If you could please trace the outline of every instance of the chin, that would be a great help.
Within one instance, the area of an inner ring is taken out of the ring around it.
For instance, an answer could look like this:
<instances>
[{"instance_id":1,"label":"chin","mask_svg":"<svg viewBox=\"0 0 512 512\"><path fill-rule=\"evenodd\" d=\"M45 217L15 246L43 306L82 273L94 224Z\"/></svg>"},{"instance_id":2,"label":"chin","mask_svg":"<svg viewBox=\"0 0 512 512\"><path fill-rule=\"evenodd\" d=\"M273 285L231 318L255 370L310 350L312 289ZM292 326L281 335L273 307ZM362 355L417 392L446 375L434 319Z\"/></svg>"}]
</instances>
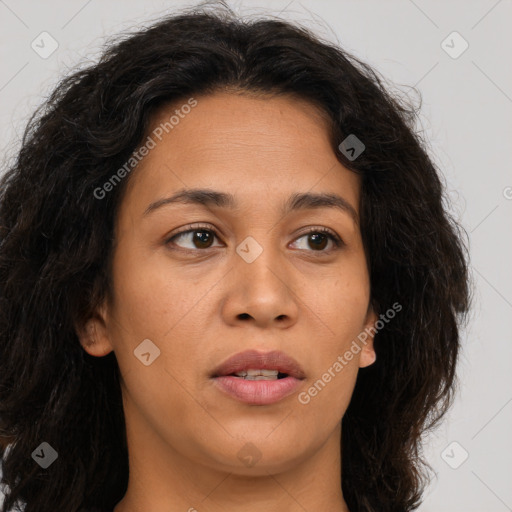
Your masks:
<instances>
[{"instance_id":1,"label":"chin","mask_svg":"<svg viewBox=\"0 0 512 512\"><path fill-rule=\"evenodd\" d=\"M276 436L275 440L270 437L265 438L268 434L257 436L246 435L243 439L232 439L226 444L217 444L215 448L211 447L209 457L211 463L206 465L213 465L217 469L224 470L237 475L258 476L268 476L268 474L277 474L291 470L299 464L301 460L306 458L315 451L316 446L302 447L297 442L296 436L291 436L286 439Z\"/></svg>"}]
</instances>

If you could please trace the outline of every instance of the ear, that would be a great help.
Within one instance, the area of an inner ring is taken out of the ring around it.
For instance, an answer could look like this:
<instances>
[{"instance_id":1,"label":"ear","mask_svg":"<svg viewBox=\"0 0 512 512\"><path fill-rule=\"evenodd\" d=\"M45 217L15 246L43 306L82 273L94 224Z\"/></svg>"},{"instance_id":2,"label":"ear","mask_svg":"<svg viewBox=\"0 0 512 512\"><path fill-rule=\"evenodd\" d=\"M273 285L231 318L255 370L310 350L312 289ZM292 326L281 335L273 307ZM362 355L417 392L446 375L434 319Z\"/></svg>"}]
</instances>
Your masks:
<instances>
[{"instance_id":1,"label":"ear","mask_svg":"<svg viewBox=\"0 0 512 512\"><path fill-rule=\"evenodd\" d=\"M362 333L366 334L366 336L360 336L364 341L360 342L361 350L359 361L359 367L361 368L369 366L376 361L376 354L374 348L374 338L376 331L375 324L379 318L370 305L366 318Z\"/></svg>"},{"instance_id":2,"label":"ear","mask_svg":"<svg viewBox=\"0 0 512 512\"><path fill-rule=\"evenodd\" d=\"M76 326L75 329L80 342L83 348L89 355L97 357L103 357L114 350L108 335L107 322L107 306L104 304L86 321L84 325Z\"/></svg>"}]
</instances>

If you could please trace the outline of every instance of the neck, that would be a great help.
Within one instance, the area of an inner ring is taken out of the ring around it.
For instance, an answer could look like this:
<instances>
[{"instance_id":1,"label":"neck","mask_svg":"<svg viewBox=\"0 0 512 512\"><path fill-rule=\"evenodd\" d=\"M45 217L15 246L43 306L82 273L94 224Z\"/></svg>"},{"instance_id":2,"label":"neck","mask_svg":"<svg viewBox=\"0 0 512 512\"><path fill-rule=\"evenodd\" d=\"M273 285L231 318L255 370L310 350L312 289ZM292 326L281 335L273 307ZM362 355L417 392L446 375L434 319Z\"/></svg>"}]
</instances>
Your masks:
<instances>
[{"instance_id":1,"label":"neck","mask_svg":"<svg viewBox=\"0 0 512 512\"><path fill-rule=\"evenodd\" d=\"M233 512L241 510L252 512L264 510L268 512L303 512L307 510L328 510L332 512L349 512L341 491L341 422L336 428L326 442L313 453L298 455L297 459L279 468L264 465L262 460L241 475L239 465L225 468L209 466L184 456L147 428L143 421L132 418L132 422L127 422L127 434L130 470L127 493L115 508L113 512L140 512L149 510L157 512Z\"/></svg>"}]
</instances>

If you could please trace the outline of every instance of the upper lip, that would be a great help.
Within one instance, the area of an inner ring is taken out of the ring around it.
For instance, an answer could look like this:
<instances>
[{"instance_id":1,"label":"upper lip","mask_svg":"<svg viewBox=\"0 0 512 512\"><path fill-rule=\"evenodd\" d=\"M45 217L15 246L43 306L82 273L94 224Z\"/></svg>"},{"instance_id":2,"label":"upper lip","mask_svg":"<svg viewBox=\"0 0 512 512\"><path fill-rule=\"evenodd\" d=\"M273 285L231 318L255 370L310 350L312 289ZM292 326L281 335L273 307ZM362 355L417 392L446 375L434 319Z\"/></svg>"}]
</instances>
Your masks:
<instances>
[{"instance_id":1,"label":"upper lip","mask_svg":"<svg viewBox=\"0 0 512 512\"><path fill-rule=\"evenodd\" d=\"M247 350L230 357L218 366L213 372L212 377L226 376L249 369L260 369L277 370L290 376L299 379L305 379L304 371L296 360L281 351L260 352L255 350Z\"/></svg>"}]
</instances>

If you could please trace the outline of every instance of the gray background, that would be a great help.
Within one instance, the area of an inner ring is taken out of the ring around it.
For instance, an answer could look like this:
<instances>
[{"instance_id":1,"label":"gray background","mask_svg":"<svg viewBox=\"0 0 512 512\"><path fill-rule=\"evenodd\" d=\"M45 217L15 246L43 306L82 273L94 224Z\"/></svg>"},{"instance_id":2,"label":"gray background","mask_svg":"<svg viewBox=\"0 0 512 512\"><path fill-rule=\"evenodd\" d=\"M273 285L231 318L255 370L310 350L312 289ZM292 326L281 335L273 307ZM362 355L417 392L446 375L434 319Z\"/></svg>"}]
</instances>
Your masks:
<instances>
[{"instance_id":1,"label":"gray background","mask_svg":"<svg viewBox=\"0 0 512 512\"><path fill-rule=\"evenodd\" d=\"M433 158L444 173L453 211L470 235L475 292L474 307L469 326L463 334L464 347L459 372L460 384L456 402L443 426L425 438L424 449L427 459L437 474L428 490L421 512L512 512L511 439L512 411L512 339L507 324L512 312L512 244L511 240L512 176L510 169L510 144L512 132L512 74L510 66L512 6L510 0L448 1L404 0L382 1L281 0L273 1L229 1L233 8L244 15L270 13L307 24L322 36L338 43L373 66L413 98L410 86L417 86L423 97L421 128L430 141ZM98 56L102 43L111 35L156 19L163 14L196 2L67 0L47 0L43 2L0 0L0 147L4 158L12 157L19 146L19 138L29 115L52 89L58 79L80 63L88 63ZM48 58L41 58L30 46L46 30L58 43L58 49ZM449 34L456 30L470 46L457 58L452 57L463 48L463 40ZM466 452L470 455L462 464Z\"/></svg>"}]
</instances>

